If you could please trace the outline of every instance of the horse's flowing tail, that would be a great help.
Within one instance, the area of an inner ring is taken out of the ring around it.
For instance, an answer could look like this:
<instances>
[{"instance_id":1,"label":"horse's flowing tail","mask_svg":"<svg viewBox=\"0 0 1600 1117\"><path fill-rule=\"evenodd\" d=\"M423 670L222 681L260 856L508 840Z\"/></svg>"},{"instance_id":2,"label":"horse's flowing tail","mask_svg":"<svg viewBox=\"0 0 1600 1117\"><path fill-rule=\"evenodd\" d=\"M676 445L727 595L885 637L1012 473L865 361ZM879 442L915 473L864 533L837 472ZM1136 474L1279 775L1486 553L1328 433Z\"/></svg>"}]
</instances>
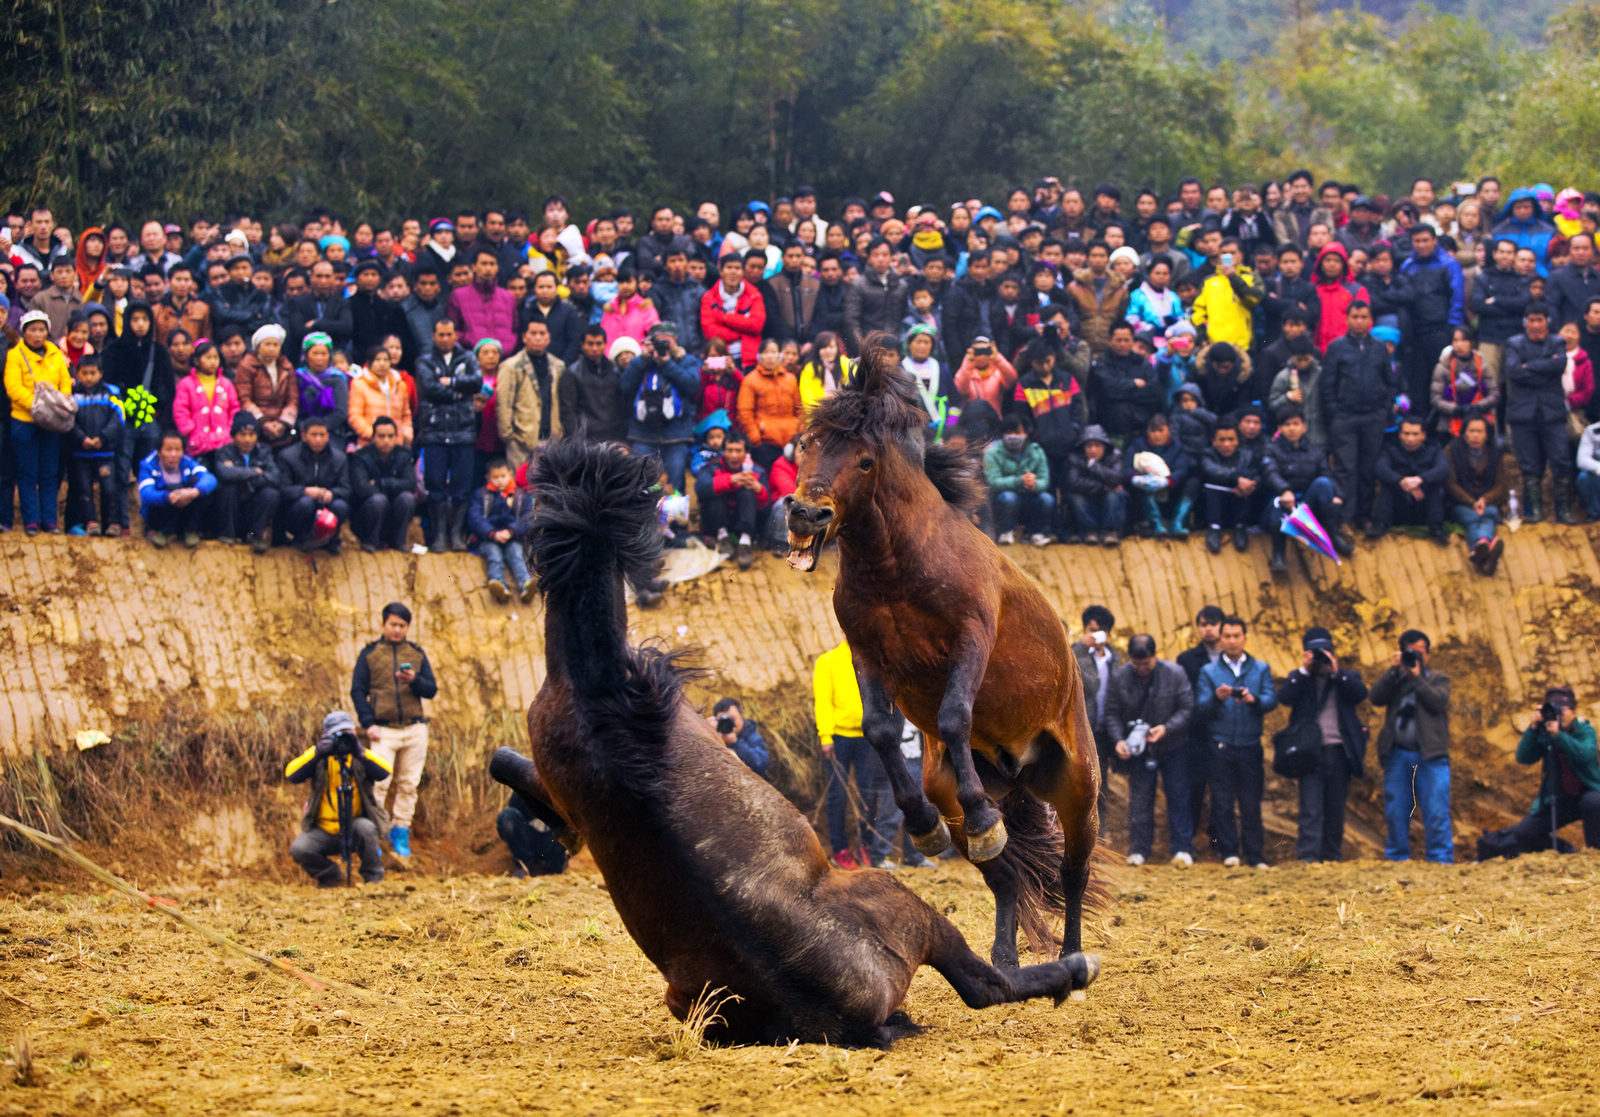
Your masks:
<instances>
[{"instance_id":1,"label":"horse's flowing tail","mask_svg":"<svg viewBox=\"0 0 1600 1117\"><path fill-rule=\"evenodd\" d=\"M661 546L656 514L659 463L654 457L630 455L619 449L570 439L548 444L540 455L532 477L536 501L529 525L529 556L557 636L556 647L547 649L581 701L622 698L638 666L626 643L626 619L621 577L640 585L652 577Z\"/></svg>"},{"instance_id":2,"label":"horse's flowing tail","mask_svg":"<svg viewBox=\"0 0 1600 1117\"><path fill-rule=\"evenodd\" d=\"M1032 950L1040 954L1051 952L1061 944L1049 918L1060 913L1065 902L1061 873L1064 843L1054 807L1017 788L1009 793L999 803L1009 838L998 860L1011 866L1017 874L1018 899L1017 910L1018 923Z\"/></svg>"}]
</instances>

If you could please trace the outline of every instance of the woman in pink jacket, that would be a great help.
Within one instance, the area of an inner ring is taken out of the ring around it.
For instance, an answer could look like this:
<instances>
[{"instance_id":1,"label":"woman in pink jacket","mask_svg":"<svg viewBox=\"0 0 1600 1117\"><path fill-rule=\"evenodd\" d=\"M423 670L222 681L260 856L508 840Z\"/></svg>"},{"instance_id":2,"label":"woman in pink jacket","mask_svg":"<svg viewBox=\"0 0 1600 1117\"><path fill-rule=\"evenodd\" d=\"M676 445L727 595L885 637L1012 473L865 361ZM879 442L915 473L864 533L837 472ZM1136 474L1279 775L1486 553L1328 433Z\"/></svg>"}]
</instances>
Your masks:
<instances>
[{"instance_id":1,"label":"woman in pink jacket","mask_svg":"<svg viewBox=\"0 0 1600 1117\"><path fill-rule=\"evenodd\" d=\"M968 349L955 375L956 389L968 400L983 399L993 407L997 414L1004 414L1002 400L1009 400L1018 378L1017 370L996 350L992 340L979 335Z\"/></svg>"},{"instance_id":2,"label":"woman in pink jacket","mask_svg":"<svg viewBox=\"0 0 1600 1117\"><path fill-rule=\"evenodd\" d=\"M606 305L600 323L605 332L608 346L620 337L627 336L643 345L649 328L660 321L655 305L638 294L637 278L632 269L625 266L618 273L616 299Z\"/></svg>"},{"instance_id":3,"label":"woman in pink jacket","mask_svg":"<svg viewBox=\"0 0 1600 1117\"><path fill-rule=\"evenodd\" d=\"M222 361L221 352L209 341L195 345L192 371L178 383L173 408L174 424L185 439L188 453L196 457L207 454L206 463L210 461L209 454L231 442L231 421L240 408L239 398L233 383L219 374Z\"/></svg>"}]
</instances>

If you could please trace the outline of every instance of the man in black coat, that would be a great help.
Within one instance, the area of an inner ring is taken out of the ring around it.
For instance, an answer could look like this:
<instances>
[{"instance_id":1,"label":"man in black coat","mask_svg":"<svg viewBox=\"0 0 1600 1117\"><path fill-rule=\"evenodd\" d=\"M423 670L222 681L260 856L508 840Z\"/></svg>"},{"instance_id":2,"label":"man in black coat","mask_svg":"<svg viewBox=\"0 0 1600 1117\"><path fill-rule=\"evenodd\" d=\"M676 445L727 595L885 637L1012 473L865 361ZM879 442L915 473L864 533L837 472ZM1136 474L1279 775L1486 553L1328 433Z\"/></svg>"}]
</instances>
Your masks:
<instances>
[{"instance_id":1,"label":"man in black coat","mask_svg":"<svg viewBox=\"0 0 1600 1117\"><path fill-rule=\"evenodd\" d=\"M844 310L847 287L843 279L844 273L842 264L836 253L824 254L818 264L818 276L819 286L811 322L812 338L825 331L842 337L845 323Z\"/></svg>"},{"instance_id":2,"label":"man in black coat","mask_svg":"<svg viewBox=\"0 0 1600 1117\"><path fill-rule=\"evenodd\" d=\"M964 354L971 346L976 336L992 337L989 318L989 306L994 294L990 286L991 256L987 248L979 248L969 254L966 274L952 283L946 295L942 311L947 354Z\"/></svg>"},{"instance_id":3,"label":"man in black coat","mask_svg":"<svg viewBox=\"0 0 1600 1117\"><path fill-rule=\"evenodd\" d=\"M410 451L398 445L398 427L390 416L379 416L374 420L372 441L349 457L349 477L354 507L353 527L364 552L372 553L387 545L399 553L405 550L409 525L415 511L417 482L415 463Z\"/></svg>"},{"instance_id":4,"label":"man in black coat","mask_svg":"<svg viewBox=\"0 0 1600 1117\"><path fill-rule=\"evenodd\" d=\"M1600 268L1596 268L1596 249L1594 235L1580 231L1571 237L1569 263L1561 268L1555 270L1549 275L1547 300L1551 304L1552 316L1551 329L1557 331L1568 322L1581 321L1590 300L1600 296Z\"/></svg>"},{"instance_id":5,"label":"man in black coat","mask_svg":"<svg viewBox=\"0 0 1600 1117\"><path fill-rule=\"evenodd\" d=\"M353 327L349 303L343 295L341 282L331 263L321 259L312 266L309 292L288 300L282 312L283 323L288 333L285 352L301 353L304 336L313 332L324 332L330 336L336 349L349 350Z\"/></svg>"},{"instance_id":6,"label":"man in black coat","mask_svg":"<svg viewBox=\"0 0 1600 1117\"><path fill-rule=\"evenodd\" d=\"M867 265L847 290L845 300L845 342L848 352L853 356L859 355L861 344L875 332L886 332L898 338L908 296L906 281L892 268L893 252L888 242L880 237L871 240L867 255Z\"/></svg>"},{"instance_id":7,"label":"man in black coat","mask_svg":"<svg viewBox=\"0 0 1600 1117\"><path fill-rule=\"evenodd\" d=\"M1494 240L1490 264L1475 276L1470 302L1471 308L1478 320L1477 351L1482 360L1485 372L1490 373L1503 385L1504 355L1508 341L1521 331L1523 315L1531 300L1531 278L1516 273L1514 266L1517 244L1507 237Z\"/></svg>"},{"instance_id":8,"label":"man in black coat","mask_svg":"<svg viewBox=\"0 0 1600 1117\"><path fill-rule=\"evenodd\" d=\"M1431 540L1441 545L1448 542L1444 529L1445 489L1449 474L1448 462L1438 446L1429 442L1423 420L1413 415L1402 420L1396 437L1385 445L1375 467L1378 489L1373 519L1366 532L1370 538L1380 537L1395 523L1425 523Z\"/></svg>"},{"instance_id":9,"label":"man in black coat","mask_svg":"<svg viewBox=\"0 0 1600 1117\"><path fill-rule=\"evenodd\" d=\"M1552 332L1549 309L1544 303L1532 303L1524 313L1523 332L1508 341L1505 359L1506 415L1523 484L1523 520L1538 524L1543 518L1542 482L1547 465L1552 475L1556 521L1563 524L1574 524L1571 502L1576 459L1565 430L1568 405L1562 382L1567 360L1564 342Z\"/></svg>"},{"instance_id":10,"label":"man in black coat","mask_svg":"<svg viewBox=\"0 0 1600 1117\"><path fill-rule=\"evenodd\" d=\"M1297 855L1302 862L1340 861L1350 778L1362 775L1367 735L1356 710L1369 691L1359 671L1340 667L1328 629L1313 625L1302 636L1302 664L1288 675L1277 692L1279 704L1290 709L1290 732L1313 726L1319 740L1317 768L1299 779Z\"/></svg>"},{"instance_id":11,"label":"man in black coat","mask_svg":"<svg viewBox=\"0 0 1600 1117\"><path fill-rule=\"evenodd\" d=\"M403 348L410 333L405 313L399 305L383 298L378 291L385 277L383 267L375 258L362 259L355 267L356 292L347 299L350 310L352 358L356 363L364 364L374 349L390 334L401 339Z\"/></svg>"},{"instance_id":12,"label":"man in black coat","mask_svg":"<svg viewBox=\"0 0 1600 1117\"><path fill-rule=\"evenodd\" d=\"M315 416L300 425L301 441L283 450L278 458L281 480L279 510L277 516L277 537L293 536L296 547L303 551L314 550L319 544L313 535L316 515L323 509L331 510L338 523L326 546L331 555L340 551L339 533L350 514L350 492L346 454L329 444L327 420Z\"/></svg>"},{"instance_id":13,"label":"man in black coat","mask_svg":"<svg viewBox=\"0 0 1600 1117\"><path fill-rule=\"evenodd\" d=\"M1189 867L1193 862L1193 818L1191 814L1188 732L1196 706L1193 688L1177 663L1157 659L1155 638L1144 633L1129 640L1128 661L1113 670L1108 682L1100 729L1127 771L1129 790L1129 865L1141 865L1151 856L1154 830L1154 804L1158 773L1166 795L1171 861L1175 867Z\"/></svg>"},{"instance_id":14,"label":"man in black coat","mask_svg":"<svg viewBox=\"0 0 1600 1117\"><path fill-rule=\"evenodd\" d=\"M264 553L270 547L270 532L280 499L278 467L270 448L259 444L260 421L251 412L241 410L235 414L231 425L232 441L215 452L213 469L218 481L209 512L219 540L226 545L247 540L256 554Z\"/></svg>"},{"instance_id":15,"label":"man in black coat","mask_svg":"<svg viewBox=\"0 0 1600 1117\"><path fill-rule=\"evenodd\" d=\"M817 279L805 272L805 248L796 240L784 248L782 269L770 281L776 314L767 319L768 332L780 341L794 340L803 346L814 336L811 325L821 284Z\"/></svg>"},{"instance_id":16,"label":"man in black coat","mask_svg":"<svg viewBox=\"0 0 1600 1117\"><path fill-rule=\"evenodd\" d=\"M583 333L587 323L581 321L575 309L559 296L559 286L556 276L550 272L542 272L534 278L532 292L523 304L518 319L518 336L522 336L529 321L544 321L549 329L551 337L549 351L561 359L569 367L577 361L582 345Z\"/></svg>"},{"instance_id":17,"label":"man in black coat","mask_svg":"<svg viewBox=\"0 0 1600 1117\"><path fill-rule=\"evenodd\" d=\"M1134 350L1133 329L1127 322L1118 322L1111 330L1108 349L1095 360L1091 371L1089 388L1092 414L1112 438L1125 442L1143 433L1149 420L1163 408L1164 392L1153 367Z\"/></svg>"},{"instance_id":18,"label":"man in black coat","mask_svg":"<svg viewBox=\"0 0 1600 1117\"><path fill-rule=\"evenodd\" d=\"M1400 383L1387 345L1371 336L1373 321L1370 305L1357 300L1347 308L1347 333L1328 344L1317 386L1334 464L1334 481L1350 505L1351 523L1365 523L1370 517L1374 495L1375 465L1383 444L1383 437Z\"/></svg>"},{"instance_id":19,"label":"man in black coat","mask_svg":"<svg viewBox=\"0 0 1600 1117\"><path fill-rule=\"evenodd\" d=\"M256 288L251 281L253 264L248 253L237 253L227 260L228 280L203 296L211 309L211 319L215 337L225 325L236 325L246 337L270 320L268 294Z\"/></svg>"},{"instance_id":20,"label":"man in black coat","mask_svg":"<svg viewBox=\"0 0 1600 1117\"><path fill-rule=\"evenodd\" d=\"M693 246L688 237L672 232L676 214L672 206L664 204L656 207L652 213L650 232L640 239L633 248L635 268L643 267L647 262L654 273L658 274L664 271L664 260L669 251L682 251L686 257L693 251Z\"/></svg>"}]
</instances>

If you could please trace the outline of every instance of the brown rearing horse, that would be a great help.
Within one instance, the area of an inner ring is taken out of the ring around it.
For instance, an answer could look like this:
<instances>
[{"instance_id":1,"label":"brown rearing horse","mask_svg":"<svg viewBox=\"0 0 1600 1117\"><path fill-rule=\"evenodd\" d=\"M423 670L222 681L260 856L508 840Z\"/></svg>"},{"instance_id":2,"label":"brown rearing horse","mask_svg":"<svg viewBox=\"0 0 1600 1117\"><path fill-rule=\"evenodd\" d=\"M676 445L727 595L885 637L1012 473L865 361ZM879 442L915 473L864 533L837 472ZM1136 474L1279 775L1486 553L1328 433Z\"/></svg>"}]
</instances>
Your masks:
<instances>
[{"instance_id":1,"label":"brown rearing horse","mask_svg":"<svg viewBox=\"0 0 1600 1117\"><path fill-rule=\"evenodd\" d=\"M1099 959L1080 955L1005 972L976 956L950 922L885 870L847 871L833 867L805 816L729 750L681 691L684 674L669 654L628 646L624 577L639 585L653 577L661 541L656 518L658 460L572 440L546 444L533 474L538 503L529 526L530 554L545 601L546 681L527 713L532 760L503 747L491 761L491 775L521 793L538 816L572 847L585 839L627 931L667 980L667 1006L681 1020L704 993L727 993L705 1035L724 1042L816 1042L884 1046L916 1029L899 1007L918 967L930 964L975 1008L1048 996L1058 1002L1095 979Z\"/></svg>"},{"instance_id":2,"label":"brown rearing horse","mask_svg":"<svg viewBox=\"0 0 1600 1117\"><path fill-rule=\"evenodd\" d=\"M840 544L834 608L854 657L864 705L863 734L883 760L915 844L926 854L949 846L948 820L961 823L955 841L983 873L996 899L995 965L1016 966L1018 920L1036 950L1053 939L1042 913L1056 899L1064 904L1063 956L1080 950L1083 905L1098 828L1099 770L1079 672L1060 621L1038 588L971 521L968 511L984 498L972 460L950 447L925 442L927 419L915 387L888 349L868 345L855 379L816 407L797 447L798 480L788 513L790 566L810 572L828 541ZM921 792L916 787L900 755L898 707L926 736Z\"/></svg>"}]
</instances>

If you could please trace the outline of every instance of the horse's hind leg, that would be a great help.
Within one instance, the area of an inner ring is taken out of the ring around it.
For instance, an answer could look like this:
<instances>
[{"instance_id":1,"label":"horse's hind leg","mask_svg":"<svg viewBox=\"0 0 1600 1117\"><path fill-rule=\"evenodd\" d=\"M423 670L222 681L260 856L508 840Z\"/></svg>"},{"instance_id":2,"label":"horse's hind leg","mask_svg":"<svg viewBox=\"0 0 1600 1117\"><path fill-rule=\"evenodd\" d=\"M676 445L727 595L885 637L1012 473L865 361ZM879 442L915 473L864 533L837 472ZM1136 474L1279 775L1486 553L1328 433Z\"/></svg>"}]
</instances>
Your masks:
<instances>
[{"instance_id":1,"label":"horse's hind leg","mask_svg":"<svg viewBox=\"0 0 1600 1117\"><path fill-rule=\"evenodd\" d=\"M941 917L936 917L942 926L935 929L938 940L929 962L951 985L969 1008L981 1008L1048 995L1058 1004L1074 991L1084 988L1098 976L1099 957L1077 953L1057 961L1006 971L985 963L969 947L956 928Z\"/></svg>"},{"instance_id":2,"label":"horse's hind leg","mask_svg":"<svg viewBox=\"0 0 1600 1117\"><path fill-rule=\"evenodd\" d=\"M857 677L863 704L863 735L882 762L896 803L902 812L915 848L925 856L937 856L950 846L950 832L937 810L912 777L900 749L905 718L894 705L883 686L858 668Z\"/></svg>"}]
</instances>

